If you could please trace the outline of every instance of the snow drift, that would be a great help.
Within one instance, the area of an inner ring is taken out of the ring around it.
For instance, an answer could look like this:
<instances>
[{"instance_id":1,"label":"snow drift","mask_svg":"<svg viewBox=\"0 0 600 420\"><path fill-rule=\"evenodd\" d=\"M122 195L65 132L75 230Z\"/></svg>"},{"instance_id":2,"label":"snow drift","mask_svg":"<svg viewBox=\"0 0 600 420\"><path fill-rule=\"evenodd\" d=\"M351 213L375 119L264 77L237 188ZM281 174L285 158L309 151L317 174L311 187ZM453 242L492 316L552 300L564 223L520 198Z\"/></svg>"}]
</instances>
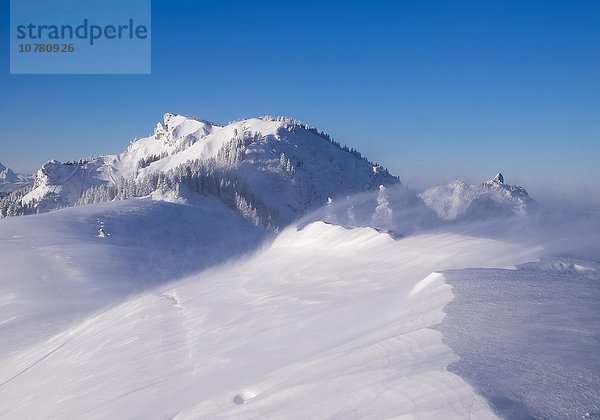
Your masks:
<instances>
[{"instance_id":1,"label":"snow drift","mask_svg":"<svg viewBox=\"0 0 600 420\"><path fill-rule=\"evenodd\" d=\"M119 306L77 323L61 333L0 360L0 416L11 418L112 418L116 417L233 418L263 417L297 418L409 416L423 418L494 418L487 404L461 378L447 371L447 366L457 358L443 343L439 333L429 328L443 320L443 306L453 298L450 289L434 271L463 266L505 266L530 260L536 253L529 248L497 241L452 234L440 235L422 234L399 240L369 228L348 229L316 221L299 231L292 227L281 233L272 244L249 258L132 298ZM17 333L13 339L21 341L23 334ZM116 227L111 238L120 235Z\"/></svg>"}]
</instances>

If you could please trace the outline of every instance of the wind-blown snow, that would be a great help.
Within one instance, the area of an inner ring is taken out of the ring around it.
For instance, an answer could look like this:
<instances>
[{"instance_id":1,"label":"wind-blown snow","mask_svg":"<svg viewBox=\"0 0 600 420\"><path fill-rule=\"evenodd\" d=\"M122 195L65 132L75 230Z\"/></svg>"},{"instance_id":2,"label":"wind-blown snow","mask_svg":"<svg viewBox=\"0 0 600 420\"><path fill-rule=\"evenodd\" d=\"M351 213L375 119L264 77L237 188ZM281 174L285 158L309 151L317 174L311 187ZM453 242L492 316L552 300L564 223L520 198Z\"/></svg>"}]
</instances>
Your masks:
<instances>
[{"instance_id":1,"label":"wind-blown snow","mask_svg":"<svg viewBox=\"0 0 600 420\"><path fill-rule=\"evenodd\" d=\"M248 252L258 246L266 234L243 220L216 199L205 198L195 206L174 204L140 199L70 208L46 214L4 219L0 220L0 355L23 349L27 345L64 329L70 324L107 305L114 305L132 295ZM97 234L101 228L111 236L102 238Z\"/></svg>"},{"instance_id":2,"label":"wind-blown snow","mask_svg":"<svg viewBox=\"0 0 600 420\"><path fill-rule=\"evenodd\" d=\"M533 202L525 189L519 186L505 184L503 175L499 173L492 180L476 185L468 185L461 181L456 181L446 185L430 188L419 195L427 206L436 212L439 217L446 220L454 220L460 218L467 220L495 217L499 215L526 215Z\"/></svg>"},{"instance_id":3,"label":"wind-blown snow","mask_svg":"<svg viewBox=\"0 0 600 420\"><path fill-rule=\"evenodd\" d=\"M199 418L230 417L323 418L332 416L354 418L403 415L415 418L493 418L488 406L465 381L445 369L457 357L442 342L442 335L430 328L443 320L443 306L453 298L450 289L434 271L465 266L508 266L534 258L536 250L487 239L451 234L413 236L397 241L370 228L348 229L316 222L297 232L293 227L280 234L271 246L244 261L222 267L134 298L117 307L78 324L53 337L0 360L0 416L11 418L77 418L152 417Z\"/></svg>"},{"instance_id":4,"label":"wind-blown snow","mask_svg":"<svg viewBox=\"0 0 600 420\"><path fill-rule=\"evenodd\" d=\"M576 260L546 259L541 262L521 265L518 270L478 269L448 271L443 277L453 288L455 299L444 310L449 314L440 327L444 340L461 358L458 362L450 366L450 370L467 379L492 405L502 417L513 419L537 418L552 419L583 418L600 415L600 306L600 264Z\"/></svg>"}]
</instances>

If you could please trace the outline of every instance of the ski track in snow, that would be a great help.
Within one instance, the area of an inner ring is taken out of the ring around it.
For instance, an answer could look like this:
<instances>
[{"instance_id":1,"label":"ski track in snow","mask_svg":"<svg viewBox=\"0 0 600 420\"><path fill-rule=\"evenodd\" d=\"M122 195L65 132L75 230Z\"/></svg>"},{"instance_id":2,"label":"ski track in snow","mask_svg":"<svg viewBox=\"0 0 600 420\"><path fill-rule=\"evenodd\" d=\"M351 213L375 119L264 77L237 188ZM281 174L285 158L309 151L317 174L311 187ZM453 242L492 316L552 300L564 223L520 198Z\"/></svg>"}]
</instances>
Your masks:
<instances>
[{"instance_id":1,"label":"ski track in snow","mask_svg":"<svg viewBox=\"0 0 600 420\"><path fill-rule=\"evenodd\" d=\"M68 341L64 341L64 342L57 346L52 349L30 365L25 368L12 377L6 380L0 384L0 389L28 371L33 368L38 364L42 362L46 359L51 356L61 348L66 345Z\"/></svg>"},{"instance_id":2,"label":"ski track in snow","mask_svg":"<svg viewBox=\"0 0 600 420\"><path fill-rule=\"evenodd\" d=\"M397 240L369 228L348 229L316 222L297 232L293 227L281 233L271 245L243 261L218 267L153 292L136 296L121 305L100 313L52 338L0 360L0 418L195 418L325 418L332 417L353 418L403 416L410 418L494 418L488 404L462 379L446 369L457 357L442 341L442 335L432 328L444 319L443 308L454 296L442 275L431 271L466 266L506 267L535 258L533 249L486 239L452 234L424 234Z\"/></svg>"},{"instance_id":3,"label":"ski track in snow","mask_svg":"<svg viewBox=\"0 0 600 420\"><path fill-rule=\"evenodd\" d=\"M261 243L264 234L248 224L241 221L235 213L216 200L207 199L200 206L187 206L147 200L133 200L70 208L46 214L0 220L0 357L64 330L74 323L109 305L117 305L129 296L153 289L164 283L247 252ZM98 239L98 227L106 228L111 237Z\"/></svg>"},{"instance_id":4,"label":"ski track in snow","mask_svg":"<svg viewBox=\"0 0 600 420\"><path fill-rule=\"evenodd\" d=\"M193 373L197 373L201 362L196 353L196 349L199 344L197 334L195 334L195 330L200 324L200 320L185 315L185 307L179 298L176 291L172 291L170 292L166 292L160 295L168 300L173 306L181 317L180 323L185 331L185 346L187 349L187 355L194 368Z\"/></svg>"}]
</instances>

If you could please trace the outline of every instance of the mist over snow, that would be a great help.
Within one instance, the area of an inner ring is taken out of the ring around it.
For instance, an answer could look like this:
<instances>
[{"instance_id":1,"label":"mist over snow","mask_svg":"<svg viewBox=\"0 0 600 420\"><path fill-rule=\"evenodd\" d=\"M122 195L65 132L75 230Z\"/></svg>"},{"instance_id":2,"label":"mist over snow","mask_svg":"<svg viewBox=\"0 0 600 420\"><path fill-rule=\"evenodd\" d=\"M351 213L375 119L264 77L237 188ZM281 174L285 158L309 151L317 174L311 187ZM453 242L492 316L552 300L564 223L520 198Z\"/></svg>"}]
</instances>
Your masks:
<instances>
[{"instance_id":1,"label":"mist over snow","mask_svg":"<svg viewBox=\"0 0 600 420\"><path fill-rule=\"evenodd\" d=\"M402 176L403 183L410 186L418 192L423 192L429 189L461 180L467 184L476 185L486 178L490 179L496 171L502 171L507 177L508 182L524 186L532 197L546 208L553 208L559 210L573 210L592 211L600 208L600 190L592 180L597 178L598 174L591 169L586 174L585 181L571 173L563 173L550 168L544 171L534 172L529 169L523 172L522 168L512 169L513 165L489 166L479 170L475 173L468 173L463 169L452 167L447 164L443 166L436 162L423 161L420 166L427 168L437 168L425 173L423 169L411 168L404 168L402 162L396 163L390 167L397 170Z\"/></svg>"},{"instance_id":2,"label":"mist over snow","mask_svg":"<svg viewBox=\"0 0 600 420\"><path fill-rule=\"evenodd\" d=\"M0 167L0 418L172 418L177 419L252 418L304 419L309 418L584 418L600 414L600 352L598 286L600 279L600 213L569 206L546 206L525 186L514 184L509 173L490 172L489 178L469 183L461 179L418 191L356 150L343 146L324 132L287 117L259 117L219 125L197 118L168 113L152 129L152 134L132 142L121 154L82 158L71 162L47 161L31 179Z\"/></svg>"}]
</instances>

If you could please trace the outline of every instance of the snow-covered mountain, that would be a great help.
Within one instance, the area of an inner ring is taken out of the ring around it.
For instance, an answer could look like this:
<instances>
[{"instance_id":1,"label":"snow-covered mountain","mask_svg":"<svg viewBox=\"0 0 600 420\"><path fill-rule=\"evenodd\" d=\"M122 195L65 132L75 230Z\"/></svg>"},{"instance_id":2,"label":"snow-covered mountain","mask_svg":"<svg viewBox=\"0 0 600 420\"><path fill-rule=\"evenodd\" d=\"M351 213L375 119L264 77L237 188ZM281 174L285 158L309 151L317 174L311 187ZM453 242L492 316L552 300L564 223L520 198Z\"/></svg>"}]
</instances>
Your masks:
<instances>
[{"instance_id":1,"label":"snow-covered mountain","mask_svg":"<svg viewBox=\"0 0 600 420\"><path fill-rule=\"evenodd\" d=\"M33 189L25 194L16 194L0 203L0 215L12 215L40 212L76 205L147 196L163 200L181 202L196 201L200 195L217 197L243 217L256 225L282 227L300 216L323 206L333 198L338 207L340 202L336 197L344 198L363 191L378 190L379 186L399 184L399 179L383 168L370 162L354 150L342 146L324 133L294 120L283 117L265 117L245 119L222 126L198 118L167 113L155 127L152 135L133 141L122 154L100 156L62 163L55 160L48 161L36 173ZM524 188L506 184L501 173L493 179L477 185L469 185L461 181L428 189L412 200L411 206L425 216L432 210L442 220L478 219L509 215L526 215L534 203ZM6 170L6 177L14 178L12 171ZM348 214L353 209L343 209Z\"/></svg>"},{"instance_id":2,"label":"snow-covered mountain","mask_svg":"<svg viewBox=\"0 0 600 420\"><path fill-rule=\"evenodd\" d=\"M288 119L258 118L220 126L197 119L167 114L151 136L133 142L124 153L65 163L50 161L38 171L34 188L0 195L1 216L68 207L42 215L0 219L0 418L163 418L186 419L239 418L448 418L583 418L600 410L598 308L600 272L600 222L596 216L549 219L516 217L511 222L487 216L526 214L534 204L522 187L505 185L503 175L477 186L455 183L417 195L384 170L312 129ZM321 207L282 229L264 229L266 224L281 225L315 207ZM448 223L441 219L462 219L489 218L475 223Z\"/></svg>"},{"instance_id":3,"label":"snow-covered mountain","mask_svg":"<svg viewBox=\"0 0 600 420\"><path fill-rule=\"evenodd\" d=\"M469 218L476 219L494 217L504 215L526 215L535 204L525 189L521 186L505 184L503 174L499 173L492 179L477 185L469 185L462 181L455 181L446 185L433 187L420 194L421 198L428 207L435 211L440 218L447 220L465 219Z\"/></svg>"},{"instance_id":4,"label":"snow-covered mountain","mask_svg":"<svg viewBox=\"0 0 600 420\"><path fill-rule=\"evenodd\" d=\"M190 192L217 196L255 223L283 225L307 211L324 205L329 197L342 196L376 188L380 185L396 184L400 181L383 168L368 161L355 151L341 146L324 133L288 118L261 117L242 120L222 126L200 119L167 113L163 122L157 124L152 135L132 142L124 152L118 155L108 155L64 163L53 160L46 163L37 173L33 190L22 198L21 203L39 211L85 203L153 194L165 197L185 199Z\"/></svg>"},{"instance_id":5,"label":"snow-covered mountain","mask_svg":"<svg viewBox=\"0 0 600 420\"><path fill-rule=\"evenodd\" d=\"M0 183L9 182L13 182L17 181L18 177L17 176L11 169L6 167L0 162Z\"/></svg>"},{"instance_id":6,"label":"snow-covered mountain","mask_svg":"<svg viewBox=\"0 0 600 420\"><path fill-rule=\"evenodd\" d=\"M10 168L7 167L0 162L0 192L8 192L17 189L25 187L31 184L33 180L32 177L16 173Z\"/></svg>"}]
</instances>

